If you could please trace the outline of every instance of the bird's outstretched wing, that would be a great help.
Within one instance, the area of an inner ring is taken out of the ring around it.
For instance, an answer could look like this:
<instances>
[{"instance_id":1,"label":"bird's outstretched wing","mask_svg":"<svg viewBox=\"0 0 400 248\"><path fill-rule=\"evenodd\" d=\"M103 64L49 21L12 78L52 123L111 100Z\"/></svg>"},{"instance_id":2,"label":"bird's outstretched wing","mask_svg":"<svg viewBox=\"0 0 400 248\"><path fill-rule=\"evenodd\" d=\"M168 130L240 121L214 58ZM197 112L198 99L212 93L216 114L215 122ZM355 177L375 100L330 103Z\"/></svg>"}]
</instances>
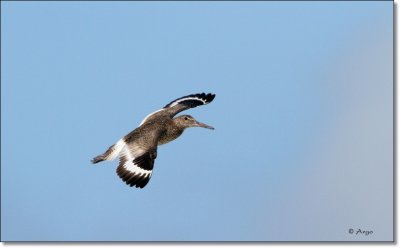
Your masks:
<instances>
[{"instance_id":1,"label":"bird's outstretched wing","mask_svg":"<svg viewBox=\"0 0 400 248\"><path fill-rule=\"evenodd\" d=\"M152 171L154 166L154 161L157 156L157 145L160 132L156 130L150 134L150 132L146 137L146 142L140 142L143 140L137 139L130 139L130 134L124 137L126 144L122 149L119 155L120 159L119 164L116 171L119 177L128 185L132 187L134 186L140 188L144 188L149 181L152 175ZM131 136L138 135L137 133L132 133Z\"/></svg>"},{"instance_id":2,"label":"bird's outstretched wing","mask_svg":"<svg viewBox=\"0 0 400 248\"><path fill-rule=\"evenodd\" d=\"M129 146L125 146L122 151L120 155L120 161L116 171L119 177L128 185L132 187L134 186L138 188L142 188L146 186L149 181L151 177L154 165L154 161L157 155L156 147L152 151L148 151L144 153L137 157L135 157L133 152L129 149Z\"/></svg>"},{"instance_id":3,"label":"bird's outstretched wing","mask_svg":"<svg viewBox=\"0 0 400 248\"><path fill-rule=\"evenodd\" d=\"M171 118L180 112L181 112L190 108L194 108L198 106L204 105L209 103L212 102L215 97L215 94L207 93L209 94L202 93L198 93L200 94L193 94L189 95L176 99L172 101L166 105L161 109L154 112L148 115L140 124L141 125L147 122L155 119L162 115L166 115L170 117Z\"/></svg>"},{"instance_id":4,"label":"bird's outstretched wing","mask_svg":"<svg viewBox=\"0 0 400 248\"><path fill-rule=\"evenodd\" d=\"M164 109L169 108L180 105L183 106L181 107L185 106L185 109L192 108L210 103L215 97L215 94L207 93L209 94L202 93L200 94L194 94L186 96L176 99L165 106L164 105Z\"/></svg>"}]
</instances>

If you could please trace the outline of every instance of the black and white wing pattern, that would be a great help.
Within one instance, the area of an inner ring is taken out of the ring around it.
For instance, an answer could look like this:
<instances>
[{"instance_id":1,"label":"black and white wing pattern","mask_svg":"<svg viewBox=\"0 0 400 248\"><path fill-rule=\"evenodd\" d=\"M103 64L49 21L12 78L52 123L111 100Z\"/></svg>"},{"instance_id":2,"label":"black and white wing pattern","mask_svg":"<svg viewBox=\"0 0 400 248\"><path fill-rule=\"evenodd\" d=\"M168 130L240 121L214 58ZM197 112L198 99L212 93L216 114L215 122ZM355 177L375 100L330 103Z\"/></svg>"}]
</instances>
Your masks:
<instances>
[{"instance_id":1,"label":"black and white wing pattern","mask_svg":"<svg viewBox=\"0 0 400 248\"><path fill-rule=\"evenodd\" d=\"M215 97L215 94L207 93L209 94L202 93L200 94L193 94L176 99L165 106L164 105L164 109L173 107L179 105L187 107L184 109L193 108L194 108L198 106L207 104L211 102L212 102Z\"/></svg>"},{"instance_id":2,"label":"black and white wing pattern","mask_svg":"<svg viewBox=\"0 0 400 248\"><path fill-rule=\"evenodd\" d=\"M148 115L140 124L141 125L148 121L154 120L155 119L161 115L167 115L172 118L174 116L180 112L181 112L190 108L194 108L198 106L204 105L209 103L212 102L215 97L215 94L207 93L209 94L203 93L199 93L197 94L193 94L189 95L176 99L172 101L166 105L161 109L154 112Z\"/></svg>"},{"instance_id":3,"label":"black and white wing pattern","mask_svg":"<svg viewBox=\"0 0 400 248\"><path fill-rule=\"evenodd\" d=\"M119 177L128 185L132 187L142 188L146 186L149 181L151 177L154 165L154 161L157 155L156 145L153 149L144 151L135 147L134 145L126 145L122 150L120 154L120 158L119 165L116 171Z\"/></svg>"}]
</instances>

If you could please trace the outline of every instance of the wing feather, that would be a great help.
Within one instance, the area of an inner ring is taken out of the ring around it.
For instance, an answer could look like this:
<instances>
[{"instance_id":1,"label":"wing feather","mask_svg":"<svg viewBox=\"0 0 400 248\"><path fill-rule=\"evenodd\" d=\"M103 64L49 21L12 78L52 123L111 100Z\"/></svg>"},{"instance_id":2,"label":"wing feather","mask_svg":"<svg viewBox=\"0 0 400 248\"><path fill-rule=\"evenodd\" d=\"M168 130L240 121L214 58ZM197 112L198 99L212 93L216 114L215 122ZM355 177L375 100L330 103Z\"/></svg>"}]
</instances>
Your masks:
<instances>
[{"instance_id":1,"label":"wing feather","mask_svg":"<svg viewBox=\"0 0 400 248\"><path fill-rule=\"evenodd\" d=\"M120 156L120 162L118 167L116 171L119 177L128 185L132 187L134 186L140 188L144 188L151 178L152 172L154 166L154 162L155 156L153 155L155 151L149 151L135 158L131 150L126 146L122 150Z\"/></svg>"},{"instance_id":2,"label":"wing feather","mask_svg":"<svg viewBox=\"0 0 400 248\"><path fill-rule=\"evenodd\" d=\"M173 107L179 104L182 105L189 107L187 108L192 108L210 103L215 98L215 94L207 93L209 94L201 93L199 94L193 94L176 99L171 102L164 107L164 109L166 108Z\"/></svg>"},{"instance_id":3,"label":"wing feather","mask_svg":"<svg viewBox=\"0 0 400 248\"><path fill-rule=\"evenodd\" d=\"M203 93L199 93L197 94L193 94L181 97L172 101L163 107L163 108L149 114L144 119L140 124L140 126L147 122L154 120L164 115L166 115L171 118L180 112L181 112L190 108L194 108L198 106L205 105L213 101L215 94L207 93L209 94Z\"/></svg>"}]
</instances>

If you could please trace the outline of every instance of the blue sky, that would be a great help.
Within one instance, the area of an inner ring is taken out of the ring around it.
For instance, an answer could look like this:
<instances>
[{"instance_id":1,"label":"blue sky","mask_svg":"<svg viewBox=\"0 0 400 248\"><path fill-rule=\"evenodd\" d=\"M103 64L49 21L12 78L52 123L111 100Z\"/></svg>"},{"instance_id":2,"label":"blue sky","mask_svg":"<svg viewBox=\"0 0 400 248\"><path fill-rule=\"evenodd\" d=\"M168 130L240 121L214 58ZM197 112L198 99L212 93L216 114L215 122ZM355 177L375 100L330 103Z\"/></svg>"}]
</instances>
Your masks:
<instances>
[{"instance_id":1,"label":"blue sky","mask_svg":"<svg viewBox=\"0 0 400 248\"><path fill-rule=\"evenodd\" d=\"M1 97L2 241L30 241L234 241L392 240L393 98L392 1L379 2L57 2L2 2ZM211 92L217 95L211 104L184 112L216 128L213 132L206 129L189 129L177 140L159 148L153 176L149 184L142 190L128 187L115 175L117 161L91 165L90 160L137 126L146 115L178 97L198 92ZM349 228L371 230L375 234L366 236L348 234Z\"/></svg>"}]
</instances>

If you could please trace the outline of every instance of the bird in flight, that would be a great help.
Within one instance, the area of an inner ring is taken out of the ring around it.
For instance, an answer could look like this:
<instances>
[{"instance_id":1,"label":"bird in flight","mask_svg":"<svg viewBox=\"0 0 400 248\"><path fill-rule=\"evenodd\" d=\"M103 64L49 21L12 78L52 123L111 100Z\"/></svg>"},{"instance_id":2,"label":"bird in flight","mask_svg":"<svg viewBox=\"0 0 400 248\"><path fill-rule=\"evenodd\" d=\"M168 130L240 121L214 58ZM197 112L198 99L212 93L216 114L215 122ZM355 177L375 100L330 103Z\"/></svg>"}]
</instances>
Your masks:
<instances>
[{"instance_id":1,"label":"bird in flight","mask_svg":"<svg viewBox=\"0 0 400 248\"><path fill-rule=\"evenodd\" d=\"M119 156L119 165L116 171L118 175L125 183L131 187L144 188L151 179L154 162L157 156L157 146L173 141L181 135L186 128L193 127L201 127L211 129L215 128L197 121L189 115L174 116L185 110L210 103L215 98L215 94L207 93L188 95L177 99L169 103L161 109L154 112L145 117L138 127L111 146L102 154L95 157L90 161L94 164L107 160L112 160Z\"/></svg>"}]
</instances>

